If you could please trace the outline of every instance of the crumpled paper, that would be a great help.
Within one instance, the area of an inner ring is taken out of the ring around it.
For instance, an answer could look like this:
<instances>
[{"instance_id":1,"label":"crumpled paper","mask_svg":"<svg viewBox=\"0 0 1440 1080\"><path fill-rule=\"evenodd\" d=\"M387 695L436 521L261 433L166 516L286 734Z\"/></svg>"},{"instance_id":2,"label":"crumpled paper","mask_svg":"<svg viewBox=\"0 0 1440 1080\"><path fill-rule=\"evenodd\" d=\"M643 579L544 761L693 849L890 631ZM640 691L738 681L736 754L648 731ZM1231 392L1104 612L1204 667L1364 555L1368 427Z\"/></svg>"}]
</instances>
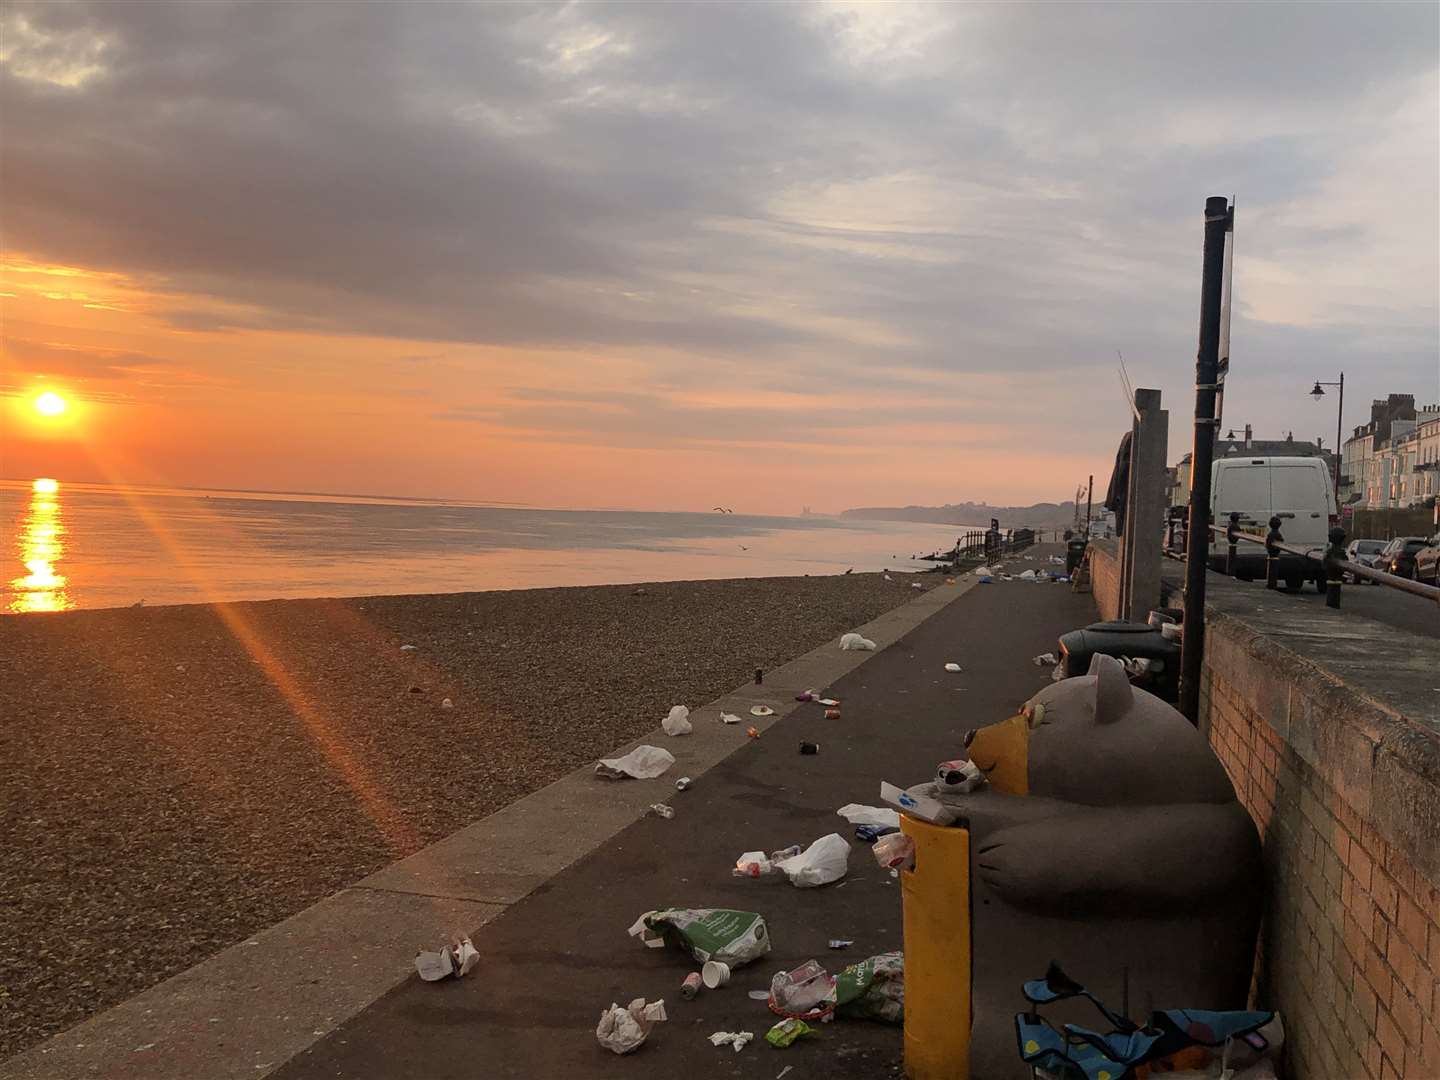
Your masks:
<instances>
[{"instance_id":1,"label":"crumpled paper","mask_svg":"<svg viewBox=\"0 0 1440 1080\"><path fill-rule=\"evenodd\" d=\"M687 706L677 705L671 708L668 714L662 722L662 728L668 736L681 736L691 734L693 726L689 719L689 710Z\"/></svg>"},{"instance_id":2,"label":"crumpled paper","mask_svg":"<svg viewBox=\"0 0 1440 1080\"><path fill-rule=\"evenodd\" d=\"M840 647L842 651L875 651L876 643L872 640L868 639L857 633L851 632L843 635L840 640Z\"/></svg>"},{"instance_id":3,"label":"crumpled paper","mask_svg":"<svg viewBox=\"0 0 1440 1080\"><path fill-rule=\"evenodd\" d=\"M601 1046L617 1054L625 1054L633 1051L643 1043L656 1023L667 1019L663 999L647 1004L642 997L633 1000L628 1007L623 1008L614 1003L602 1013L596 1031L597 1040Z\"/></svg>"},{"instance_id":4,"label":"crumpled paper","mask_svg":"<svg viewBox=\"0 0 1440 1080\"><path fill-rule=\"evenodd\" d=\"M417 954L415 961L417 972L424 981L433 982L452 976L459 978L469 973L478 963L480 955L469 938L465 937L436 951L423 951Z\"/></svg>"},{"instance_id":5,"label":"crumpled paper","mask_svg":"<svg viewBox=\"0 0 1440 1080\"><path fill-rule=\"evenodd\" d=\"M736 1053L740 1052L746 1044L754 1039L754 1033L749 1031L734 1032L718 1031L709 1035L709 1040L715 1046L731 1045Z\"/></svg>"},{"instance_id":6,"label":"crumpled paper","mask_svg":"<svg viewBox=\"0 0 1440 1080\"><path fill-rule=\"evenodd\" d=\"M673 754L662 748L644 744L619 758L598 760L595 770L597 775L614 779L629 777L640 779L651 779L664 773L676 760Z\"/></svg>"}]
</instances>

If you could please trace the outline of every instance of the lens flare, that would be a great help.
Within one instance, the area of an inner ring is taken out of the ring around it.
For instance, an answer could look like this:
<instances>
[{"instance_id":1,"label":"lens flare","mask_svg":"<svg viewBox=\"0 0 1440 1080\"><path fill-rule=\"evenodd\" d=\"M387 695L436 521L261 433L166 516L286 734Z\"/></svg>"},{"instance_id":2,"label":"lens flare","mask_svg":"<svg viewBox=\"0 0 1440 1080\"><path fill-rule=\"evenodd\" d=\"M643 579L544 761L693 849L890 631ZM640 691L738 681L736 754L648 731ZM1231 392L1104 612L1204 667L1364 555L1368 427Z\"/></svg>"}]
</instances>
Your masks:
<instances>
[{"instance_id":1,"label":"lens flare","mask_svg":"<svg viewBox=\"0 0 1440 1080\"><path fill-rule=\"evenodd\" d=\"M63 397L52 391L46 391L37 396L34 401L34 408L44 416L56 416L64 412L67 407L67 403Z\"/></svg>"}]
</instances>

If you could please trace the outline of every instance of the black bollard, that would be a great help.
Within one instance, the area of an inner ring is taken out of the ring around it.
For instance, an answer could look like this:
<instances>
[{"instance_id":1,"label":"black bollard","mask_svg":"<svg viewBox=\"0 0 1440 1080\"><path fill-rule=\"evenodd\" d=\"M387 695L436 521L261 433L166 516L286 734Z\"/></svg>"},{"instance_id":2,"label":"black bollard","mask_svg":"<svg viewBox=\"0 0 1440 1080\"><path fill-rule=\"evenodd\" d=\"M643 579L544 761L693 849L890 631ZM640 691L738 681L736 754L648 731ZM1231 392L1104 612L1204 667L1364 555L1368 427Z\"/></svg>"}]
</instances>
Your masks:
<instances>
[{"instance_id":1,"label":"black bollard","mask_svg":"<svg viewBox=\"0 0 1440 1080\"><path fill-rule=\"evenodd\" d=\"M1326 607L1339 609L1340 605L1344 570L1341 564L1345 559L1345 531L1341 528L1337 527L1330 530L1329 536L1330 546L1326 553L1324 563L1326 571Z\"/></svg>"},{"instance_id":2,"label":"black bollard","mask_svg":"<svg viewBox=\"0 0 1440 1080\"><path fill-rule=\"evenodd\" d=\"M1227 546L1227 552L1225 572L1229 576L1234 577L1238 552L1238 544L1237 537L1239 530L1240 515L1238 511L1232 511L1226 531Z\"/></svg>"},{"instance_id":3,"label":"black bollard","mask_svg":"<svg viewBox=\"0 0 1440 1080\"><path fill-rule=\"evenodd\" d=\"M1277 545L1284 540L1280 531L1281 519L1277 516L1272 516L1269 521L1269 530L1267 534L1265 543L1267 556L1266 565L1266 588L1271 590L1278 589L1278 573L1280 550Z\"/></svg>"}]
</instances>

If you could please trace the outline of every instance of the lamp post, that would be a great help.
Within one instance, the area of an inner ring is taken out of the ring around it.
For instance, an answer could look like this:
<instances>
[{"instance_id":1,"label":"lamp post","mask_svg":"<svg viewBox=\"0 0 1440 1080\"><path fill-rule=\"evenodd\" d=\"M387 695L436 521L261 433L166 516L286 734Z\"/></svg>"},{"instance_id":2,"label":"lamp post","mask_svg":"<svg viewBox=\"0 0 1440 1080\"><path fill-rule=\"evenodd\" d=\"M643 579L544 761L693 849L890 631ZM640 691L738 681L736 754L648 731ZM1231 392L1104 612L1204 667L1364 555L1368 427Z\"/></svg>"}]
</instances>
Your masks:
<instances>
[{"instance_id":1,"label":"lamp post","mask_svg":"<svg viewBox=\"0 0 1440 1080\"><path fill-rule=\"evenodd\" d=\"M1340 497L1341 457L1342 448L1344 375L1342 370L1338 382L1328 382L1316 381L1309 395L1318 403L1325 393L1324 386L1338 387L1337 428L1337 434L1334 452L1334 480L1338 507Z\"/></svg>"}]
</instances>

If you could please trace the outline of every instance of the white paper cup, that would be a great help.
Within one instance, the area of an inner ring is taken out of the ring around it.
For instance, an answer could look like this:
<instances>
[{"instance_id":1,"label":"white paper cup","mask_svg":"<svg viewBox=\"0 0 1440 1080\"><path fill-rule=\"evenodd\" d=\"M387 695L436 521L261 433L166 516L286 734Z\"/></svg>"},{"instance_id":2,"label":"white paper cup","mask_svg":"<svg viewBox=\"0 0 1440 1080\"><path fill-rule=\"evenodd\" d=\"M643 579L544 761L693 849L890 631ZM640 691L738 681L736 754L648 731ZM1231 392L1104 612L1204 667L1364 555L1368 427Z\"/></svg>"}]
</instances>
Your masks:
<instances>
[{"instance_id":1,"label":"white paper cup","mask_svg":"<svg viewBox=\"0 0 1440 1080\"><path fill-rule=\"evenodd\" d=\"M709 989L714 989L724 986L729 982L731 975L730 967L722 962L712 960L707 962L702 966L701 975L704 985Z\"/></svg>"}]
</instances>

